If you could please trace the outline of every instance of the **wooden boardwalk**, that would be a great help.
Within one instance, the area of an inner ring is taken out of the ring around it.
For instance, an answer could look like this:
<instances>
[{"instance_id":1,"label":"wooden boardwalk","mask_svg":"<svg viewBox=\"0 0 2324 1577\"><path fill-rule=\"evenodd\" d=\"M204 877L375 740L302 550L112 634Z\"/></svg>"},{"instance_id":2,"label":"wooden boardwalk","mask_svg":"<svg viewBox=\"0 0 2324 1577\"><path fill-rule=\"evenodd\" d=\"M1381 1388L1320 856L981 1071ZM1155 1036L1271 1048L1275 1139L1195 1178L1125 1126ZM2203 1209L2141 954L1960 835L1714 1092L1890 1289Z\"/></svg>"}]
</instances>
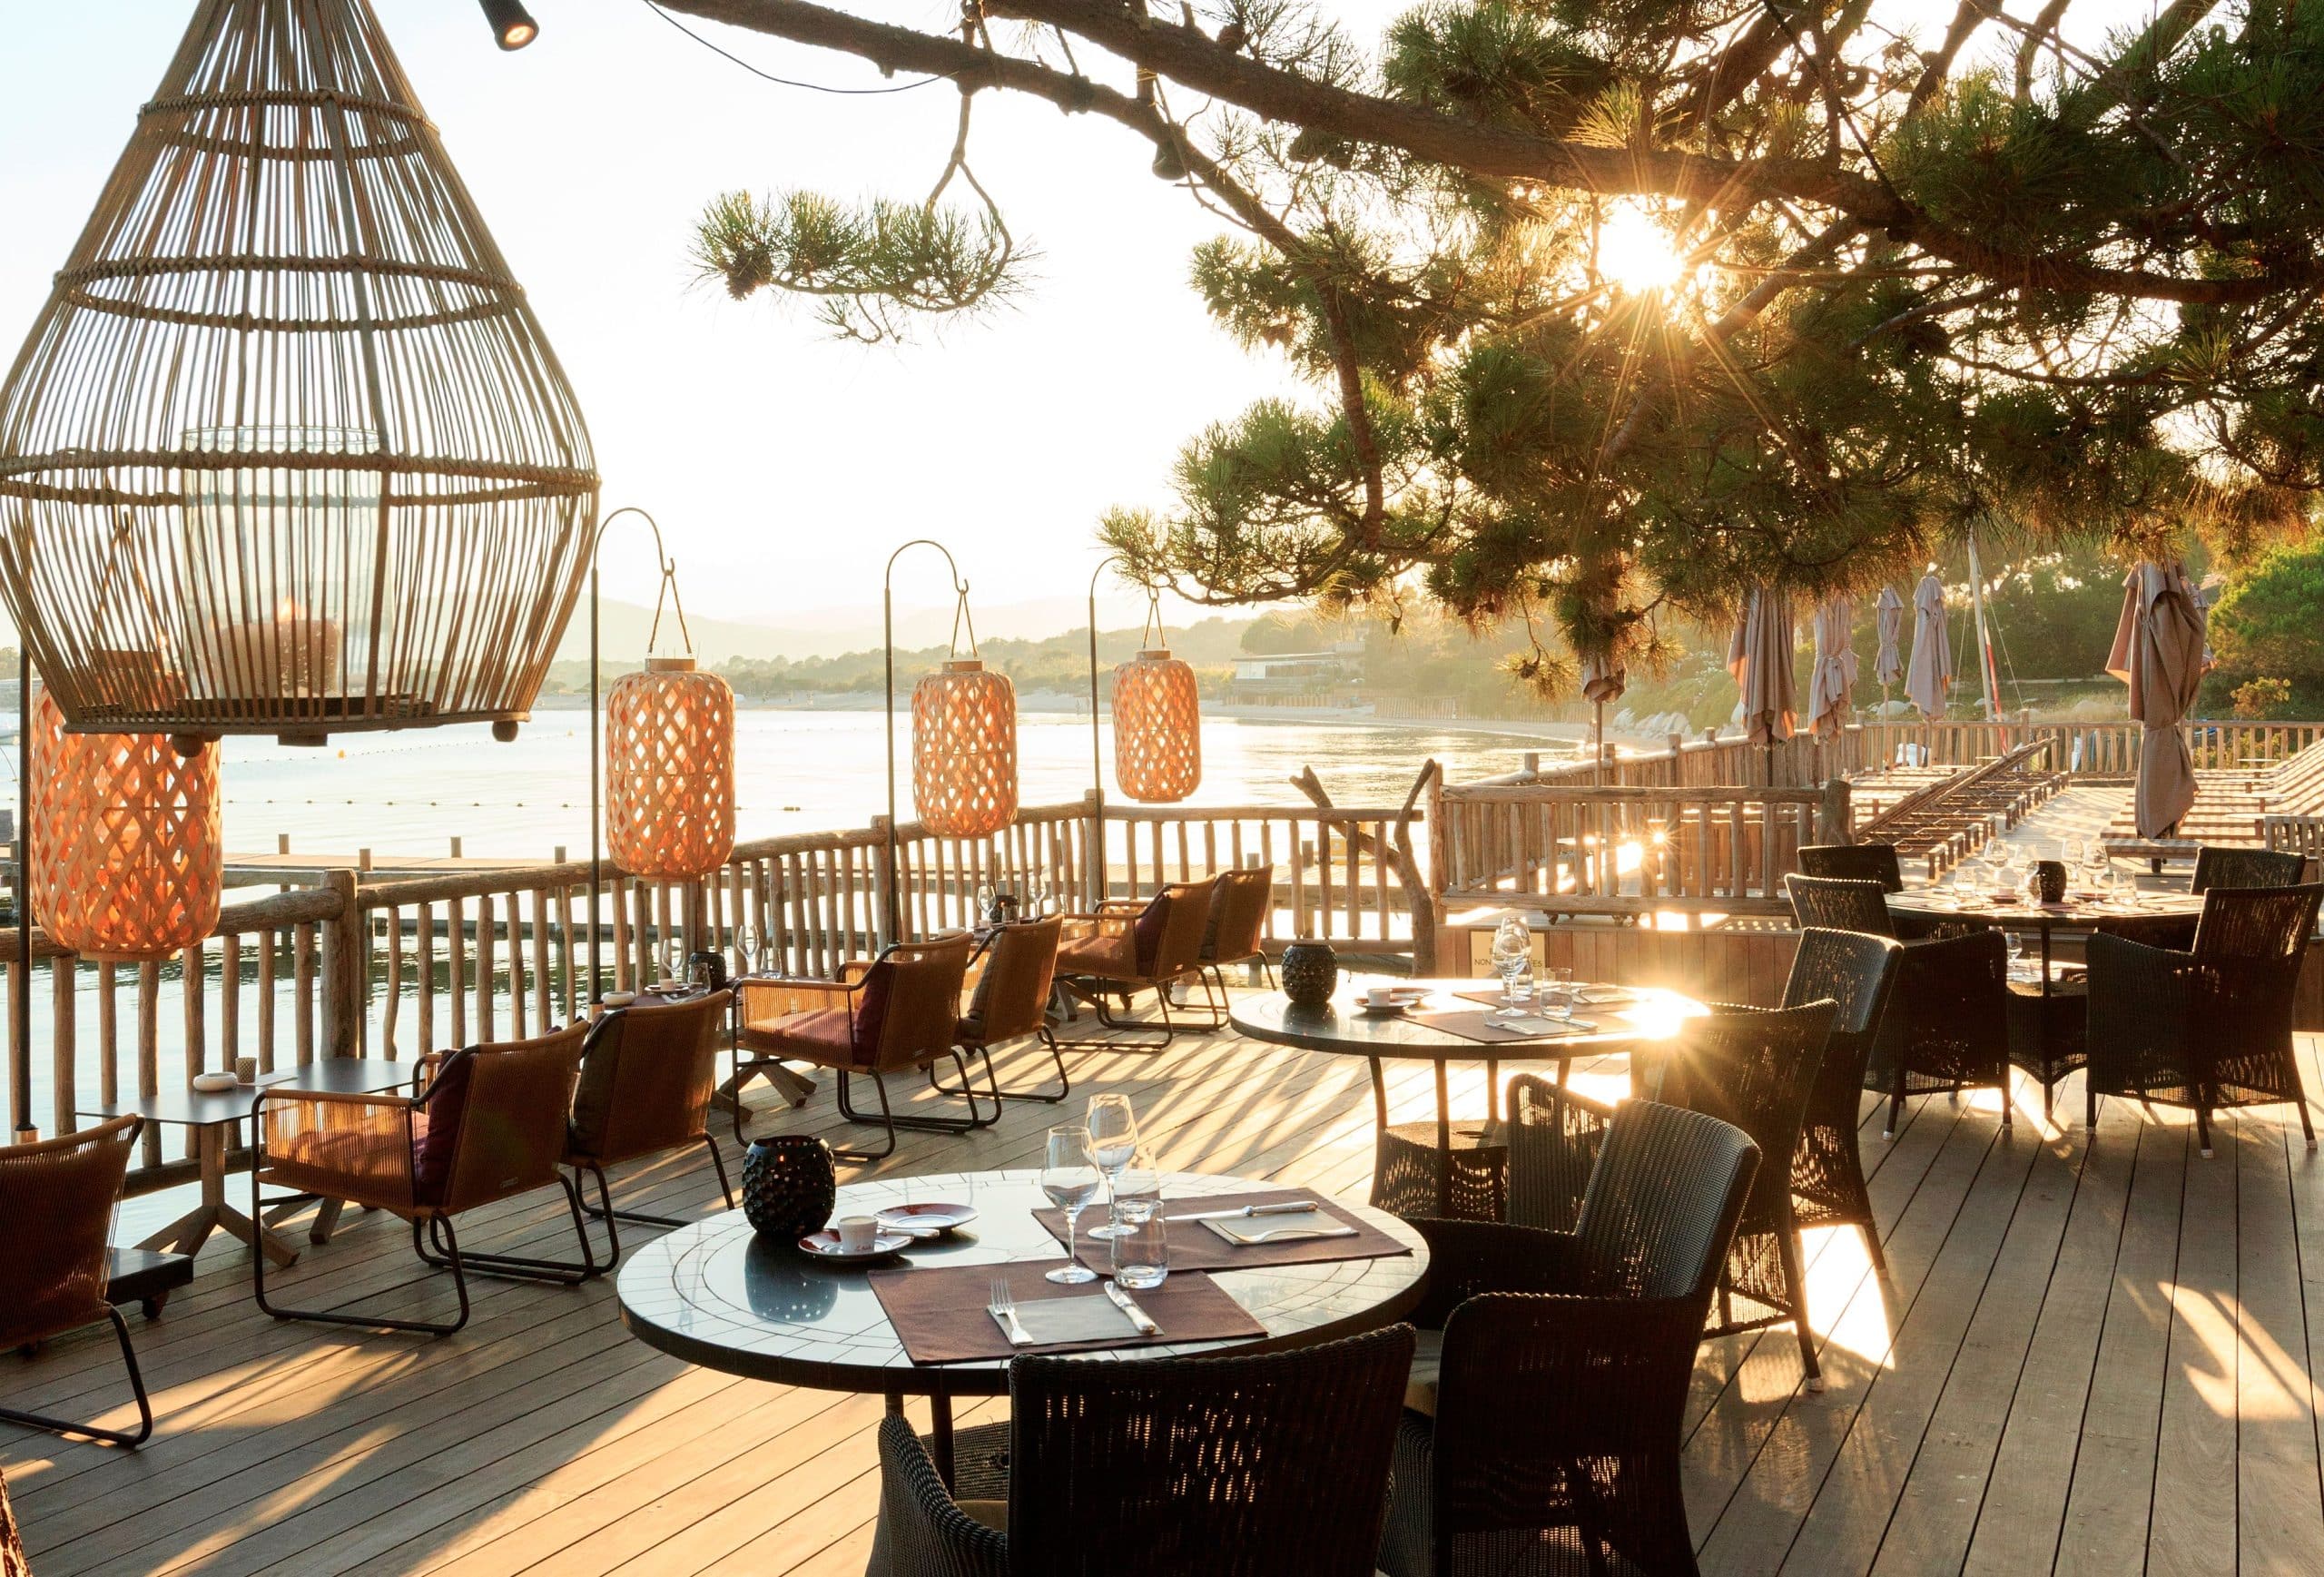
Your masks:
<instances>
[{"instance_id":1,"label":"wooden boardwalk","mask_svg":"<svg viewBox=\"0 0 2324 1577\"><path fill-rule=\"evenodd\" d=\"M2003 1138L1995 1100L1924 1100L1892 1143L1868 1122L1865 1145L1894 1279L1879 1285L1853 1234L1812 1234L1811 1297L1829 1390L1807 1394L1788 1331L1707 1344L1699 1361L1686 1467L1693 1525L1707 1572L2284 1572L2324 1570L2324 1515L2311 1348L2324 1344L2324 1162L2304 1149L2290 1109L2227 1119L2215 1160L2201 1159L2186 1122L2111 1101L2096 1133L2043 1131L2023 1089L2014 1137ZM154 1441L132 1454L0 1427L0 1453L38 1577L140 1573L635 1574L861 1572L875 1501L874 1398L774 1388L692 1369L625 1336L609 1282L573 1290L480 1279L471 1326L444 1341L271 1322L255 1312L241 1247L213 1241L199 1280L137 1336L160 1415ZM1166 1167L1261 1174L1360 1195L1369 1178L1372 1115L1364 1064L1214 1036L1168 1052L1077 1059L1078 1092L1128 1092ZM413 1277L407 1235L391 1219L359 1218L287 1274L286 1296L314 1302L389 1293L399 1306L447 1306L442 1280ZM2 1369L12 1405L128 1417L112 1342L83 1335ZM1052 1108L1016 1104L997 1129L963 1140L910 1135L891 1173L1034 1164ZM556 1247L564 1213L545 1196L462 1223L474 1247ZM646 1168L624 1190L631 1205L693 1215L715 1206L706 1161ZM833 1127L826 1095L758 1129ZM1394 1086L1400 1119L1428 1110L1425 1069ZM1621 1076L1613 1061L1576 1080L1610 1092ZM1021 1053L1003 1077L1039 1072Z\"/></svg>"}]
</instances>

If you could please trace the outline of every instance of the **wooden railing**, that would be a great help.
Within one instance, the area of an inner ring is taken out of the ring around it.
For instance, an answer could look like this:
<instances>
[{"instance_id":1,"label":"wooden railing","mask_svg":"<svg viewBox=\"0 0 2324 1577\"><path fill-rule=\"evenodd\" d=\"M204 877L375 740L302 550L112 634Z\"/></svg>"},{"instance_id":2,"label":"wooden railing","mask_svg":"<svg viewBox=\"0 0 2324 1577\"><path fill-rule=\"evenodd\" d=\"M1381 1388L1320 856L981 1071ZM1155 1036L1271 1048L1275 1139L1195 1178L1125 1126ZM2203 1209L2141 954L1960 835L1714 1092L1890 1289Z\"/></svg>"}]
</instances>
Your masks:
<instances>
[{"instance_id":1,"label":"wooden railing","mask_svg":"<svg viewBox=\"0 0 2324 1577\"><path fill-rule=\"evenodd\" d=\"M1835 779L1820 788L1578 786L1559 784L1452 785L1441 791L1430 811L1437 898L1443 905L1515 903L1552 913L1640 913L1665 910L1747 913L1785 912L1781 878L1795 868L1801 843L1846 840L1849 811L1846 780Z\"/></svg>"},{"instance_id":2,"label":"wooden railing","mask_svg":"<svg viewBox=\"0 0 2324 1577\"><path fill-rule=\"evenodd\" d=\"M1926 752L1927 765L1975 765L2026 743L2053 740L2057 747L2052 760L2058 769L2082 775L2130 776L2137 772L2142 725L2122 720L2094 723L2034 721L2028 717L1998 721L1879 721L1861 724L1863 762L1869 767L1896 762L1902 744ZM2324 723L2194 719L2183 726L2196 768L2216 770L2282 761L2324 738Z\"/></svg>"},{"instance_id":3,"label":"wooden railing","mask_svg":"<svg viewBox=\"0 0 2324 1577\"><path fill-rule=\"evenodd\" d=\"M1746 785L1809 787L1858 771L1866 764L1860 731L1851 725L1832 740L1800 734L1772 746L1755 745L1738 734L1710 729L1696 739L1672 734L1662 750L1610 754L1600 768L1587 758L1544 766L1529 755L1525 771L1482 781L1497 784L1648 787L1708 787Z\"/></svg>"}]
</instances>

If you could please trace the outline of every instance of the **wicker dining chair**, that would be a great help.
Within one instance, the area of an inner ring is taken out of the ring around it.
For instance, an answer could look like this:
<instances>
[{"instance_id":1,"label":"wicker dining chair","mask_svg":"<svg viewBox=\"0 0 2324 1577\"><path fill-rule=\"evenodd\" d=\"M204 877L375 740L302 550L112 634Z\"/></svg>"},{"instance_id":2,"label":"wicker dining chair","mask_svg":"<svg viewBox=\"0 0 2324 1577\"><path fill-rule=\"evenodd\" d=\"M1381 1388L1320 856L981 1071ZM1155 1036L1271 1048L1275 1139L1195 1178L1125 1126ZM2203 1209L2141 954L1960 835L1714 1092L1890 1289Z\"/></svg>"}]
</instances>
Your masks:
<instances>
[{"instance_id":1,"label":"wicker dining chair","mask_svg":"<svg viewBox=\"0 0 2324 1577\"><path fill-rule=\"evenodd\" d=\"M126 1322L107 1296L108 1242L141 1118L122 1116L95 1128L43 1141L0 1148L0 1222L6 1222L7 1251L0 1254L0 1349L25 1347L101 1321L110 1322L118 1342L141 1422L133 1434L14 1409L0 1409L0 1420L133 1449L151 1436L153 1417Z\"/></svg>"},{"instance_id":2,"label":"wicker dining chair","mask_svg":"<svg viewBox=\"0 0 2324 1577\"><path fill-rule=\"evenodd\" d=\"M1070 1079L1049 1022L1054 971L1062 922L1059 916L1008 923L995 934L986 953L984 967L956 1028L956 1042L964 1053L974 1053L980 1059L987 1076L987 1092L997 1102L1005 1098L1057 1105L1070 1094ZM999 1085L991 1057L992 1048L1033 1038L1052 1059L1059 1083L1054 1094L1038 1089L1004 1089ZM940 1084L946 1093L960 1093Z\"/></svg>"},{"instance_id":3,"label":"wicker dining chair","mask_svg":"<svg viewBox=\"0 0 2324 1577\"><path fill-rule=\"evenodd\" d=\"M2317 1145L2294 1043L2293 1015L2299 979L2316 923L2324 884L2274 888L2212 888L2206 892L2191 951L2158 948L2112 934L2092 937L2088 956L2091 998L2086 1119L2094 1125L2100 1094L2126 1095L2194 1110L2202 1155L2213 1155L2210 1117L2213 1109L2288 1102L2297 1105L2309 1148Z\"/></svg>"},{"instance_id":4,"label":"wicker dining chair","mask_svg":"<svg viewBox=\"0 0 2324 1577\"><path fill-rule=\"evenodd\" d=\"M1167 884L1147 900L1108 901L1096 914L1065 915L1056 965L1057 981L1069 997L1089 1003L1106 1028L1159 1033L1158 1039L1118 1040L1087 1038L1060 1040L1066 1050L1109 1051L1159 1050L1170 1045L1180 1027L1171 1010L1170 989L1180 981L1200 983L1206 998L1204 1016L1186 1027L1210 1030L1226 1023L1226 1003L1214 991L1199 956L1218 877ZM1150 991L1156 996L1160 1022L1118 1016L1111 1004L1118 1000L1125 1014L1137 995Z\"/></svg>"},{"instance_id":5,"label":"wicker dining chair","mask_svg":"<svg viewBox=\"0 0 2324 1577\"><path fill-rule=\"evenodd\" d=\"M1803 930L1816 928L1894 937L1896 929L1885 898L1889 889L1869 878L1822 877L1794 872L1785 875L1785 886L1797 925Z\"/></svg>"},{"instance_id":6,"label":"wicker dining chair","mask_svg":"<svg viewBox=\"0 0 2324 1577\"><path fill-rule=\"evenodd\" d=\"M576 1286L606 1268L594 1259L576 1186L561 1168L586 1026L578 1022L530 1040L478 1046L422 1059L423 1087L413 1096L261 1089L253 1106L259 1138L252 1160L253 1219L258 1217L261 1188L271 1186L386 1211L410 1223L415 1254L427 1265L451 1272L458 1302L458 1316L448 1324L336 1309L298 1309L269 1301L264 1255L251 1255L255 1298L272 1317L442 1335L460 1330L469 1316L467 1271ZM562 1188L582 1255L578 1263L461 1249L453 1220L466 1212L552 1186Z\"/></svg>"},{"instance_id":7,"label":"wicker dining chair","mask_svg":"<svg viewBox=\"0 0 2324 1577\"><path fill-rule=\"evenodd\" d=\"M1885 843L1801 845L1797 852L1800 872L1810 877L1877 882L1886 892L1902 892L1904 886L1897 845Z\"/></svg>"},{"instance_id":8,"label":"wicker dining chair","mask_svg":"<svg viewBox=\"0 0 2324 1577\"><path fill-rule=\"evenodd\" d=\"M1777 1010L1721 1006L1707 1016L1689 1020L1663 1062L1655 1099L1729 1122L1746 1132L1766 1159L1738 1225L1707 1336L1720 1336L1789 1322L1794 1327L1809 1390L1824 1386L1808 1315L1801 1246L1790 1183L1797 1154L1838 1005L1830 999ZM1644 1070L1633 1067L1633 1083L1642 1083Z\"/></svg>"},{"instance_id":9,"label":"wicker dining chair","mask_svg":"<svg viewBox=\"0 0 2324 1577\"><path fill-rule=\"evenodd\" d=\"M741 997L736 1087L763 1063L803 1062L837 1072L837 1105L848 1121L883 1127L886 1145L879 1149L834 1149L834 1155L850 1161L878 1160L894 1153L899 1129L961 1135L990 1125L1000 1115L998 1102L985 1113L956 1041L971 937L959 931L922 941L891 944L872 960L849 961L837 981L744 975L734 983ZM925 1070L940 1059L950 1059L960 1075L969 1111L965 1117L898 1115L891 1101L885 1078L891 1073ZM870 1077L881 1105L877 1118L859 1112L852 1103L851 1079L859 1073Z\"/></svg>"},{"instance_id":10,"label":"wicker dining chair","mask_svg":"<svg viewBox=\"0 0 2324 1577\"><path fill-rule=\"evenodd\" d=\"M2205 845L2199 847L2190 892L2200 895L2214 888L2289 887L2300 883L2306 872L2307 860L2301 853L2251 848Z\"/></svg>"},{"instance_id":11,"label":"wicker dining chair","mask_svg":"<svg viewBox=\"0 0 2324 1577\"><path fill-rule=\"evenodd\" d=\"M1761 1159L1748 1135L1729 1123L1654 1102L1634 1099L1617 1109L1571 1232L1470 1221L1419 1221L1432 1249L1425 1299L1415 1321L1442 1328L1416 1363L1399 1434L1380 1565L1390 1577L1545 1577L1620 1572L1690 1574L1695 1569L1679 1467L1686 1406L1698 1345Z\"/></svg>"},{"instance_id":12,"label":"wicker dining chair","mask_svg":"<svg viewBox=\"0 0 2324 1577\"><path fill-rule=\"evenodd\" d=\"M620 1258L617 1222L674 1228L686 1224L679 1218L617 1209L611 1198L606 1167L700 1145L708 1149L727 1209L735 1203L719 1147L708 1129L721 1031L732 1014L732 991L718 991L675 1001L635 1004L607 1010L587 1030L562 1159L578 1177L595 1178L598 1203L590 1205L584 1191L584 1212L606 1225L609 1250L603 1268L612 1270Z\"/></svg>"},{"instance_id":13,"label":"wicker dining chair","mask_svg":"<svg viewBox=\"0 0 2324 1577\"><path fill-rule=\"evenodd\" d=\"M0 1474L0 1577L31 1577L4 1474Z\"/></svg>"},{"instance_id":14,"label":"wicker dining chair","mask_svg":"<svg viewBox=\"0 0 2324 1577\"><path fill-rule=\"evenodd\" d=\"M1538 1075L1521 1074L1512 1079L1508 1090L1509 1117L1501 1133L1508 1149L1505 1219L1514 1225L1556 1231L1572 1231L1616 1109Z\"/></svg>"},{"instance_id":15,"label":"wicker dining chair","mask_svg":"<svg viewBox=\"0 0 2324 1577\"><path fill-rule=\"evenodd\" d=\"M1876 1274L1886 1277L1885 1254L1871 1205L1858 1145L1860 1099L1873 1047L1888 1006L1906 948L1893 940L1856 932L1811 928L1803 931L1788 976L1781 1005L1788 1009L1824 1000L1837 1004L1793 1159L1791 1185L1797 1227L1845 1225L1859 1227Z\"/></svg>"},{"instance_id":16,"label":"wicker dining chair","mask_svg":"<svg viewBox=\"0 0 2324 1577\"><path fill-rule=\"evenodd\" d=\"M1273 865L1230 869L1219 874L1197 958L1222 999L1226 994L1226 966L1256 961L1270 987L1274 984L1274 972L1262 945L1273 894Z\"/></svg>"},{"instance_id":17,"label":"wicker dining chair","mask_svg":"<svg viewBox=\"0 0 2324 1577\"><path fill-rule=\"evenodd\" d=\"M872 1570L900 1577L1373 1577L1399 1415L1413 1348L1413 1329L1401 1325L1287 1353L1098 1363L1068 1357L1020 1356L1011 1364L1008 1501L955 1503L907 1421L891 1415L880 1428L883 1500Z\"/></svg>"},{"instance_id":18,"label":"wicker dining chair","mask_svg":"<svg viewBox=\"0 0 2324 1577\"><path fill-rule=\"evenodd\" d=\"M1906 1097L1943 1092L1957 1097L1964 1089L1993 1088L2000 1092L2002 1126L2013 1127L2010 1098L2009 994L2006 942L2001 931L1983 929L1967 934L1906 942L1864 1079L1864 1087L1889 1096L1882 1137L1893 1138L1900 1125Z\"/></svg>"}]
</instances>

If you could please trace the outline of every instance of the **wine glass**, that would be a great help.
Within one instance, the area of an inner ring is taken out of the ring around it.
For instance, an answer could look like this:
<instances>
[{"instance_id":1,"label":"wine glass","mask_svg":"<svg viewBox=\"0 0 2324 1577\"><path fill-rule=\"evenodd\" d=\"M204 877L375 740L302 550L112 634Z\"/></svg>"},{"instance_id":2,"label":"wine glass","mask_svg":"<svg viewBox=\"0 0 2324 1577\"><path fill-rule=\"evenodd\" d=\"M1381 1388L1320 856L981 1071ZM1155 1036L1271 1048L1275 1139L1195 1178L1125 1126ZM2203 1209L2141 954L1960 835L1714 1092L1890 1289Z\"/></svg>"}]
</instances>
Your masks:
<instances>
[{"instance_id":1,"label":"wine glass","mask_svg":"<svg viewBox=\"0 0 2324 1577\"><path fill-rule=\"evenodd\" d=\"M1030 907L1028 918L1044 918L1050 911L1052 897L1051 884L1046 876L1036 880L1032 886L1030 897Z\"/></svg>"},{"instance_id":2,"label":"wine glass","mask_svg":"<svg viewBox=\"0 0 2324 1577\"><path fill-rule=\"evenodd\" d=\"M974 922L980 923L988 922L993 914L996 896L996 887L990 882L979 883L975 891L975 906Z\"/></svg>"},{"instance_id":3,"label":"wine glass","mask_svg":"<svg viewBox=\"0 0 2324 1577\"><path fill-rule=\"evenodd\" d=\"M731 938L731 947L738 962L737 972L748 974L759 969L759 956L762 946L758 931L751 925L743 924L735 928Z\"/></svg>"},{"instance_id":4,"label":"wine glass","mask_svg":"<svg viewBox=\"0 0 2324 1577\"><path fill-rule=\"evenodd\" d=\"M2102 880L2111 873L2112 863L2102 839L2094 837L2085 841L2083 854L2083 867L2086 878L2093 888L2100 887Z\"/></svg>"},{"instance_id":5,"label":"wine glass","mask_svg":"<svg viewBox=\"0 0 2324 1577\"><path fill-rule=\"evenodd\" d=\"M1521 920L1513 915L1504 919L1495 931L1490 956L1493 969L1502 981L1502 994L1495 1017L1515 1016L1518 1007L1516 982L1531 965L1531 947L1530 932Z\"/></svg>"},{"instance_id":6,"label":"wine glass","mask_svg":"<svg viewBox=\"0 0 2324 1577\"><path fill-rule=\"evenodd\" d=\"M2007 976L2012 980L2019 979L2024 960L2024 945L2021 936L2016 931L2004 930L2003 934L2004 942Z\"/></svg>"},{"instance_id":7,"label":"wine glass","mask_svg":"<svg viewBox=\"0 0 2324 1577\"><path fill-rule=\"evenodd\" d=\"M1122 1174L1137 1151L1137 1132L1130 1102L1126 1095L1109 1093L1093 1097L1088 1103L1086 1121L1097 1166L1107 1179L1109 1201L1118 1196ZM1092 1229L1089 1237L1106 1238L1122 1235L1110 1222Z\"/></svg>"},{"instance_id":8,"label":"wine glass","mask_svg":"<svg viewBox=\"0 0 2324 1577\"><path fill-rule=\"evenodd\" d=\"M1049 1129L1044 1166L1039 1183L1046 1197L1064 1213L1068 1233L1067 1264L1045 1275L1051 1283L1072 1285L1096 1280L1095 1273L1078 1262L1076 1234L1078 1214L1095 1198L1101 1186L1101 1177L1093 1154L1088 1129L1078 1126L1060 1126Z\"/></svg>"}]
</instances>

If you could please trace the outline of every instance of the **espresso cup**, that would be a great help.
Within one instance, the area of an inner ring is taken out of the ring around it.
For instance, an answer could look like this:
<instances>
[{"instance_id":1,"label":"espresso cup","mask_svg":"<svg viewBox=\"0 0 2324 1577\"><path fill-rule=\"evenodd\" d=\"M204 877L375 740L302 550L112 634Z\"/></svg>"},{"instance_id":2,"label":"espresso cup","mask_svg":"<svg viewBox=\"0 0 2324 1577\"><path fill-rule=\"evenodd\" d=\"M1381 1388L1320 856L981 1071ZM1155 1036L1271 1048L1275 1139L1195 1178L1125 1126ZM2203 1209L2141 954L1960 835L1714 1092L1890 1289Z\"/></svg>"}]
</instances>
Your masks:
<instances>
[{"instance_id":1,"label":"espresso cup","mask_svg":"<svg viewBox=\"0 0 2324 1577\"><path fill-rule=\"evenodd\" d=\"M852 1216L838 1219L834 1225L841 1250L849 1253L862 1253L873 1248L877 1234L877 1222L871 1216Z\"/></svg>"},{"instance_id":2,"label":"espresso cup","mask_svg":"<svg viewBox=\"0 0 2324 1577\"><path fill-rule=\"evenodd\" d=\"M254 1085L259 1075L259 1060L249 1055L235 1058L233 1070L237 1084L243 1086Z\"/></svg>"},{"instance_id":3,"label":"espresso cup","mask_svg":"<svg viewBox=\"0 0 2324 1577\"><path fill-rule=\"evenodd\" d=\"M1387 1008L1396 1003L1396 988L1391 985L1374 985L1366 989L1365 997L1366 1004L1374 1008Z\"/></svg>"}]
</instances>

